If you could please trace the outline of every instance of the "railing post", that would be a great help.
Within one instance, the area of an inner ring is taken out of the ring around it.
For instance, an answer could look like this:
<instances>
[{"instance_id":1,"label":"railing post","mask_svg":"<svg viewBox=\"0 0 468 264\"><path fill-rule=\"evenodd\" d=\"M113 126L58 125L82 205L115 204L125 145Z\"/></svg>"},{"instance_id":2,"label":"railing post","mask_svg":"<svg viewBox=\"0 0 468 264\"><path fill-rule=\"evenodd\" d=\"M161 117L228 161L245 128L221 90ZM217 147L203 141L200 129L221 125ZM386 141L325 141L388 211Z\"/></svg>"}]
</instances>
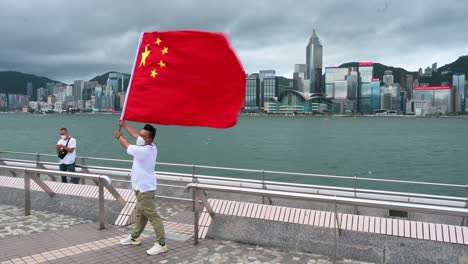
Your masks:
<instances>
[{"instance_id":1,"label":"railing post","mask_svg":"<svg viewBox=\"0 0 468 264\"><path fill-rule=\"evenodd\" d=\"M468 208L468 183L465 187L466 195L466 199L467 199L465 203L465 208ZM462 224L460 225L464 226L464 225L468 226L468 216L465 216L462 220Z\"/></svg>"},{"instance_id":2,"label":"railing post","mask_svg":"<svg viewBox=\"0 0 468 264\"><path fill-rule=\"evenodd\" d=\"M354 176L354 181L353 179L354 185L354 198L357 198L357 192L356 194L357 189L356 191L357 187L357 178L358 177ZM360 213L358 211L358 207L356 206L354 206L354 213L356 214Z\"/></svg>"},{"instance_id":3,"label":"railing post","mask_svg":"<svg viewBox=\"0 0 468 264\"><path fill-rule=\"evenodd\" d=\"M264 169L262 169L262 189L265 189L264 180L265 180L265 176ZM262 204L265 204L265 197L266 196L262 195Z\"/></svg>"},{"instance_id":4,"label":"railing post","mask_svg":"<svg viewBox=\"0 0 468 264\"><path fill-rule=\"evenodd\" d=\"M333 258L333 263L337 262L336 261L337 255L337 242L340 230L340 224L338 220L337 208L337 204L336 197L335 195L334 206L335 221L334 236L334 246L333 253L334 251Z\"/></svg>"},{"instance_id":5,"label":"railing post","mask_svg":"<svg viewBox=\"0 0 468 264\"><path fill-rule=\"evenodd\" d=\"M36 159L36 168L40 168L41 167L39 163L40 163L40 155L39 153L35 153ZM36 175L40 180L40 173L36 173Z\"/></svg>"},{"instance_id":6,"label":"railing post","mask_svg":"<svg viewBox=\"0 0 468 264\"><path fill-rule=\"evenodd\" d=\"M24 176L24 181L25 199L25 216L29 216L31 213L31 196L30 183L31 179L29 173L25 170L23 170Z\"/></svg>"},{"instance_id":7,"label":"railing post","mask_svg":"<svg viewBox=\"0 0 468 264\"><path fill-rule=\"evenodd\" d=\"M83 167L85 166L85 162L86 158L85 157L81 157L81 164L80 164L82 167L82 172L87 172L87 170ZM85 178L81 177L83 178L80 178L81 183L84 185L85 183ZM86 171L83 171L84 170Z\"/></svg>"},{"instance_id":8,"label":"railing post","mask_svg":"<svg viewBox=\"0 0 468 264\"><path fill-rule=\"evenodd\" d=\"M99 229L103 229L105 228L104 209L104 187L101 179L99 178L98 184L99 183L98 187L99 191Z\"/></svg>"},{"instance_id":9,"label":"railing post","mask_svg":"<svg viewBox=\"0 0 468 264\"><path fill-rule=\"evenodd\" d=\"M194 200L194 245L197 245L198 243L199 229L198 222L199 224L198 200L198 191L195 186L192 191L193 192Z\"/></svg>"},{"instance_id":10,"label":"railing post","mask_svg":"<svg viewBox=\"0 0 468 264\"><path fill-rule=\"evenodd\" d=\"M192 211L195 211L196 209L196 197L197 199L195 192L196 191L192 192ZM192 164L192 183L196 183L195 176L196 171L196 167L195 164Z\"/></svg>"}]
</instances>

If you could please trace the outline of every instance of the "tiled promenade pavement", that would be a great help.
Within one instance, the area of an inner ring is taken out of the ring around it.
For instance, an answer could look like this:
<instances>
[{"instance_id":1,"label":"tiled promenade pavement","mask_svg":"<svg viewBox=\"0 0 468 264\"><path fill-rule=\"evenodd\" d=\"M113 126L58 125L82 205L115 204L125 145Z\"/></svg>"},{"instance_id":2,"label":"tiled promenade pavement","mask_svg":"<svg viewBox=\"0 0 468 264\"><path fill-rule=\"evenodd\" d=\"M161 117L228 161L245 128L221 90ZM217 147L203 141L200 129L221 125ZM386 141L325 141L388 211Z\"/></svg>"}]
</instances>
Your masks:
<instances>
[{"instance_id":1,"label":"tiled promenade pavement","mask_svg":"<svg viewBox=\"0 0 468 264\"><path fill-rule=\"evenodd\" d=\"M87 221L79 218L47 212L32 211L30 216L26 217L24 215L24 210L13 206L4 205L0 205L0 239L7 237L25 235L51 230L56 230L70 227L71 226L84 223L91 223L91 221Z\"/></svg>"},{"instance_id":2,"label":"tiled promenade pavement","mask_svg":"<svg viewBox=\"0 0 468 264\"><path fill-rule=\"evenodd\" d=\"M0 205L0 233L10 226L8 230L25 230L25 232L4 232L4 236L0 238L0 264L23 263L110 263L114 264L121 263L261 263L333 263L327 257L296 252L289 252L266 248L210 239L201 240L199 245L194 247L191 220L191 213L185 205L164 203L164 208L160 208L160 212L165 218L165 223L169 252L156 256L147 256L145 251L152 246L153 238L151 230L145 231L143 244L139 246L122 246L118 244L119 240L128 234L130 228L121 228L109 225L103 230L97 230L97 223L91 223L77 218L50 213L32 211L32 216L23 216L23 210L15 207ZM364 263L355 261L341 260L336 263ZM12 225L18 227L13 229Z\"/></svg>"}]
</instances>

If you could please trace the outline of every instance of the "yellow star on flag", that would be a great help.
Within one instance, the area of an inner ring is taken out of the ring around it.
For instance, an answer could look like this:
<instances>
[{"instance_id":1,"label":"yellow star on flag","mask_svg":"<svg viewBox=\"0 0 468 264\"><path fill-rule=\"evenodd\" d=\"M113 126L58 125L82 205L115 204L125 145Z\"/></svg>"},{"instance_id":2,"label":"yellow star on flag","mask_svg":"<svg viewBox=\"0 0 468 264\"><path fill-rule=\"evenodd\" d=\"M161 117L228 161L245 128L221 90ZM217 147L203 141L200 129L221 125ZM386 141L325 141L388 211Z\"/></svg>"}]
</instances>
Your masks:
<instances>
[{"instance_id":1,"label":"yellow star on flag","mask_svg":"<svg viewBox=\"0 0 468 264\"><path fill-rule=\"evenodd\" d=\"M146 58L150 55L151 51L149 50L148 49L148 45L146 45L145 50L145 51L141 53L141 59L139 67L143 66L141 65L145 66L146 62Z\"/></svg>"},{"instance_id":2,"label":"yellow star on flag","mask_svg":"<svg viewBox=\"0 0 468 264\"><path fill-rule=\"evenodd\" d=\"M158 37L155 43L155 44L160 45L160 43L163 41L159 38Z\"/></svg>"},{"instance_id":3,"label":"yellow star on flag","mask_svg":"<svg viewBox=\"0 0 468 264\"><path fill-rule=\"evenodd\" d=\"M164 47L162 51L162 53L163 55L168 53L168 47Z\"/></svg>"},{"instance_id":4,"label":"yellow star on flag","mask_svg":"<svg viewBox=\"0 0 468 264\"><path fill-rule=\"evenodd\" d=\"M166 67L166 65L161 59L159 63L158 63L161 68Z\"/></svg>"},{"instance_id":5,"label":"yellow star on flag","mask_svg":"<svg viewBox=\"0 0 468 264\"><path fill-rule=\"evenodd\" d=\"M151 77L154 78L156 77L158 73L157 73L156 69L153 69L151 72Z\"/></svg>"}]
</instances>

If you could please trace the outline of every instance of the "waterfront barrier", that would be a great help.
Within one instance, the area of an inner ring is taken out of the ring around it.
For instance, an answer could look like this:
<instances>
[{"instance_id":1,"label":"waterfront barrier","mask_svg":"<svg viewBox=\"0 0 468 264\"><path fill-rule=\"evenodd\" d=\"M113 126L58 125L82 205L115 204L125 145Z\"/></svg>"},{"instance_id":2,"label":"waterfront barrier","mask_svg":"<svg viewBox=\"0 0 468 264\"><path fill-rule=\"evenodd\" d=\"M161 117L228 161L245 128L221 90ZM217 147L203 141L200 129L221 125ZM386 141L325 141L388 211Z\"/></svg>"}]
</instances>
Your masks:
<instances>
[{"instance_id":1,"label":"waterfront barrier","mask_svg":"<svg viewBox=\"0 0 468 264\"><path fill-rule=\"evenodd\" d=\"M24 202L25 214L26 216L31 214L31 180L35 182L49 197L54 197L55 193L49 185L47 181L43 181L38 175L44 174L52 176L62 176L77 177L83 179L91 179L98 187L98 214L99 228L101 229L105 228L105 218L104 195L104 188L121 204L122 208L126 203L122 197L112 185L111 179L105 175L87 173L67 172L53 170L32 168L18 167L14 166L0 165L0 171L7 171L19 177L24 178Z\"/></svg>"}]
</instances>

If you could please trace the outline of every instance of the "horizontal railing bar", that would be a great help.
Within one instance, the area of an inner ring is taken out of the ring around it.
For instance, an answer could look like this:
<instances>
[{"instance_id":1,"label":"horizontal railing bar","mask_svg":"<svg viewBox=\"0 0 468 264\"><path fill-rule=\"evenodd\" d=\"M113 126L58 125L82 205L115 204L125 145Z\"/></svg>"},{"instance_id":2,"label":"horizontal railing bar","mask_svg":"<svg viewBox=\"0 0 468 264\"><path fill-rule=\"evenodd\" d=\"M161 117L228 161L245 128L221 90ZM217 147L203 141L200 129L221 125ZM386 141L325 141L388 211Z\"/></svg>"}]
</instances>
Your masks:
<instances>
[{"instance_id":1,"label":"horizontal railing bar","mask_svg":"<svg viewBox=\"0 0 468 264\"><path fill-rule=\"evenodd\" d=\"M47 154L39 154L39 156L53 157L57 157L58 159L57 155Z\"/></svg>"},{"instance_id":2,"label":"horizontal railing bar","mask_svg":"<svg viewBox=\"0 0 468 264\"><path fill-rule=\"evenodd\" d=\"M185 189L185 186L177 185L163 184L157 183L157 186L162 186L167 187L178 188Z\"/></svg>"},{"instance_id":3,"label":"horizontal railing bar","mask_svg":"<svg viewBox=\"0 0 468 264\"><path fill-rule=\"evenodd\" d=\"M156 163L159 165L169 166L182 167L194 167L194 166L198 167L197 165L191 164L181 164L173 163L161 162Z\"/></svg>"},{"instance_id":4,"label":"horizontal railing bar","mask_svg":"<svg viewBox=\"0 0 468 264\"><path fill-rule=\"evenodd\" d=\"M436 183L432 182L421 182L415 181L395 180L386 179L366 178L358 178L358 180L369 181L386 182L399 183L412 184L419 185L438 186L450 187L463 188L467 188L467 185L453 184Z\"/></svg>"},{"instance_id":5,"label":"horizontal railing bar","mask_svg":"<svg viewBox=\"0 0 468 264\"><path fill-rule=\"evenodd\" d=\"M0 154L5 154L20 155L36 155L39 153L23 152L7 151L0 151Z\"/></svg>"},{"instance_id":6,"label":"horizontal railing bar","mask_svg":"<svg viewBox=\"0 0 468 264\"><path fill-rule=\"evenodd\" d=\"M103 158L88 157L77 157L77 160L81 159L90 160L108 161L119 162L124 162L130 163L134 162L131 160L119 159Z\"/></svg>"},{"instance_id":7,"label":"horizontal railing bar","mask_svg":"<svg viewBox=\"0 0 468 264\"><path fill-rule=\"evenodd\" d=\"M112 179L113 182L118 182L127 183L131 183L131 181L126 180Z\"/></svg>"},{"instance_id":8,"label":"horizontal railing bar","mask_svg":"<svg viewBox=\"0 0 468 264\"><path fill-rule=\"evenodd\" d=\"M430 182L410 181L402 180L380 179L375 178L353 177L349 176L327 175L321 174L299 173L290 172L274 171L269 171L234 168L212 166L196 165L169 163L158 162L158 165L164 165L186 167L190 167L210 169L233 171L244 172L253 172L258 173L262 172L264 173L278 175L299 176L314 177L334 179L341 179L359 181L364 181L385 182L392 183L409 184L431 186L446 187L463 188L467 188L467 185L454 184L450 184ZM82 159L123 162L129 163L133 161L130 160L102 158L88 157L78 157ZM50 156L56 156L54 155L42 154L23 152L4 151L0 151L0 153L11 154ZM90 166L81 166L84 168L90 168L103 169L106 167ZM231 180L227 177L219 177L229 181ZM231 181L237 181L240 179L233 179ZM122 171L128 171L125 169L119 169ZM203 177L199 175L195 175L195 177ZM119 170L116 168L112 168L112 170ZM52 164L50 163L41 163L44 164ZM13 161L15 160L7 159Z\"/></svg>"},{"instance_id":9,"label":"horizontal railing bar","mask_svg":"<svg viewBox=\"0 0 468 264\"><path fill-rule=\"evenodd\" d=\"M356 194L374 194L381 195L396 196L402 198L411 198L432 199L436 199L442 201L446 201L467 202L468 199L460 197L461 198L447 196L425 195L416 195L404 193L392 192L382 192L370 190L362 189L356 189ZM313 188L317 191L323 190L336 191L340 191L345 192L354 193L354 189L350 188L323 188L323 186L307 185L283 183L284 186L304 188ZM185 189L185 186L179 185L174 185L157 183L158 186L178 188ZM275 182L265 182L265 186L266 190L270 190L268 185L280 185ZM113 182L131 183L131 181L125 180L112 179ZM316 193L317 194L328 196L337 196L332 194L320 193ZM364 199L376 199L371 197L358 197ZM244 187L241 188L258 189L262 188L248 187ZM417 204L424 204L431 205L433 204L427 203L418 202ZM307 194L307 192L301 192L297 192ZM409 201L400 201L406 203ZM409 203L413 203L410 200ZM455 207L460 207L458 206L452 206Z\"/></svg>"},{"instance_id":10,"label":"horizontal railing bar","mask_svg":"<svg viewBox=\"0 0 468 264\"><path fill-rule=\"evenodd\" d=\"M466 185L450 184L439 183L429 182L421 182L413 181L397 180L383 179L371 178L357 177L347 176L325 175L319 174L297 173L290 172L270 171L264 171L264 173L273 174L301 176L311 177L330 178L341 179L354 180L373 181L384 182L403 183L414 184L431 185L438 186L453 187L466 188Z\"/></svg>"},{"instance_id":11,"label":"horizontal railing bar","mask_svg":"<svg viewBox=\"0 0 468 264\"><path fill-rule=\"evenodd\" d=\"M184 198L175 197L167 196L155 195L155 197L168 199L177 200L188 201L192 202L193 201L192 199Z\"/></svg>"},{"instance_id":12,"label":"horizontal railing bar","mask_svg":"<svg viewBox=\"0 0 468 264\"><path fill-rule=\"evenodd\" d=\"M435 199L447 201L456 201L463 202L467 201L461 197L442 196L411 193L395 192L391 192L379 190L358 189L342 187L338 187L317 185L312 185L293 183L289 183L270 181L266 181L262 183L273 186L286 186L308 188L315 188L319 190L342 191L353 192L355 191L362 194L369 193L367 194L371 194L397 196L404 198L418 198ZM258 180L242 179L236 178L224 177L201 175L196 175L193 177L200 179L212 180L216 180L228 182L239 182L256 184L261 185L262 181ZM81 166L84 168L93 168L105 170L108 173L112 174L112 171L130 172L130 169L106 167L90 166ZM186 177L188 180L194 176L190 174L177 173L173 172L157 172L157 174L168 176L173 176ZM123 181L114 179L114 181L124 182L128 183L130 181ZM39 163L42 164L48 164L55 165L54 163ZM29 163L34 163L36 162L30 161ZM128 177L127 175L122 177ZM76 167L80 167L79 165Z\"/></svg>"},{"instance_id":13,"label":"horizontal railing bar","mask_svg":"<svg viewBox=\"0 0 468 264\"><path fill-rule=\"evenodd\" d=\"M432 199L436 199L440 200L449 201L468 202L468 198L464 197L456 196L447 196L424 194L415 193L397 192L385 191L381 190L361 189L358 188L356 189L348 187L338 187L317 185L313 185L290 183L286 183L282 182L280 185L278 182L269 181L265 181L264 183L267 190L269 185L278 186L287 186L301 188L309 188L320 190L338 191L349 192L360 194L373 194L394 196L398 196L402 198L413 198Z\"/></svg>"},{"instance_id":14,"label":"horizontal railing bar","mask_svg":"<svg viewBox=\"0 0 468 264\"><path fill-rule=\"evenodd\" d=\"M35 164L38 163L34 160L30 160L18 159L8 159L0 158L0 161L15 162L21 162L26 163ZM56 162L55 164L57 164Z\"/></svg>"},{"instance_id":15,"label":"horizontal railing bar","mask_svg":"<svg viewBox=\"0 0 468 264\"><path fill-rule=\"evenodd\" d=\"M185 186L177 185L164 184L158 183L157 186L169 187L185 189ZM130 183L132 182L127 180L122 180L112 179L113 182Z\"/></svg>"},{"instance_id":16,"label":"horizontal railing bar","mask_svg":"<svg viewBox=\"0 0 468 264\"><path fill-rule=\"evenodd\" d=\"M316 194L312 194L294 193L283 191L257 190L244 188L220 186L194 183L191 183L186 186L186 191L193 189L236 193L260 196L265 196L305 200L312 200L324 202L332 202L343 205L363 206L390 209L399 209L411 211L429 212L439 214L445 214L457 216L468 216L468 208L456 208L445 206L418 204L413 204L401 202L374 200L368 200L360 198L339 197L335 196L328 196Z\"/></svg>"},{"instance_id":17,"label":"horizontal railing bar","mask_svg":"<svg viewBox=\"0 0 468 264\"><path fill-rule=\"evenodd\" d=\"M211 166L199 165L194 166L198 169L199 168L207 169L222 170L234 171L247 172L251 172L260 173L264 172L262 170L254 169L245 169L239 168L223 167Z\"/></svg>"},{"instance_id":18,"label":"horizontal railing bar","mask_svg":"<svg viewBox=\"0 0 468 264\"><path fill-rule=\"evenodd\" d=\"M113 171L130 172L131 170L132 169L122 168L115 168L109 167L95 166L83 165L77 164L76 167L80 168L91 169L106 170Z\"/></svg>"},{"instance_id":19,"label":"horizontal railing bar","mask_svg":"<svg viewBox=\"0 0 468 264\"><path fill-rule=\"evenodd\" d=\"M450 184L439 183L398 180L383 179L371 178L355 177L349 176L327 175L321 174L299 173L279 171L245 169L225 167L211 166L200 165L196 165L169 163L158 162L159 165L164 165L186 167L190 167L221 170L234 171L251 172L272 174L281 175L298 176L315 177L335 179L359 180L364 181L388 182L395 183L401 183L432 186L457 187L455 188L466 188L466 185ZM106 158L86 157L77 157L92 160L113 161L120 162L124 162L131 163L133 160L113 159ZM37 153L18 152L0 151L0 153L12 154L33 155L37 155ZM55 155L42 154L38 154L45 156L53 156Z\"/></svg>"},{"instance_id":20,"label":"horizontal railing bar","mask_svg":"<svg viewBox=\"0 0 468 264\"><path fill-rule=\"evenodd\" d=\"M20 167L10 166L0 165L0 168L10 170L18 171L31 172L45 174L63 176L67 176L83 178L98 179L103 179L109 184L111 184L111 180L108 176L104 175L92 174L86 173L68 172L43 169L31 168Z\"/></svg>"}]
</instances>

